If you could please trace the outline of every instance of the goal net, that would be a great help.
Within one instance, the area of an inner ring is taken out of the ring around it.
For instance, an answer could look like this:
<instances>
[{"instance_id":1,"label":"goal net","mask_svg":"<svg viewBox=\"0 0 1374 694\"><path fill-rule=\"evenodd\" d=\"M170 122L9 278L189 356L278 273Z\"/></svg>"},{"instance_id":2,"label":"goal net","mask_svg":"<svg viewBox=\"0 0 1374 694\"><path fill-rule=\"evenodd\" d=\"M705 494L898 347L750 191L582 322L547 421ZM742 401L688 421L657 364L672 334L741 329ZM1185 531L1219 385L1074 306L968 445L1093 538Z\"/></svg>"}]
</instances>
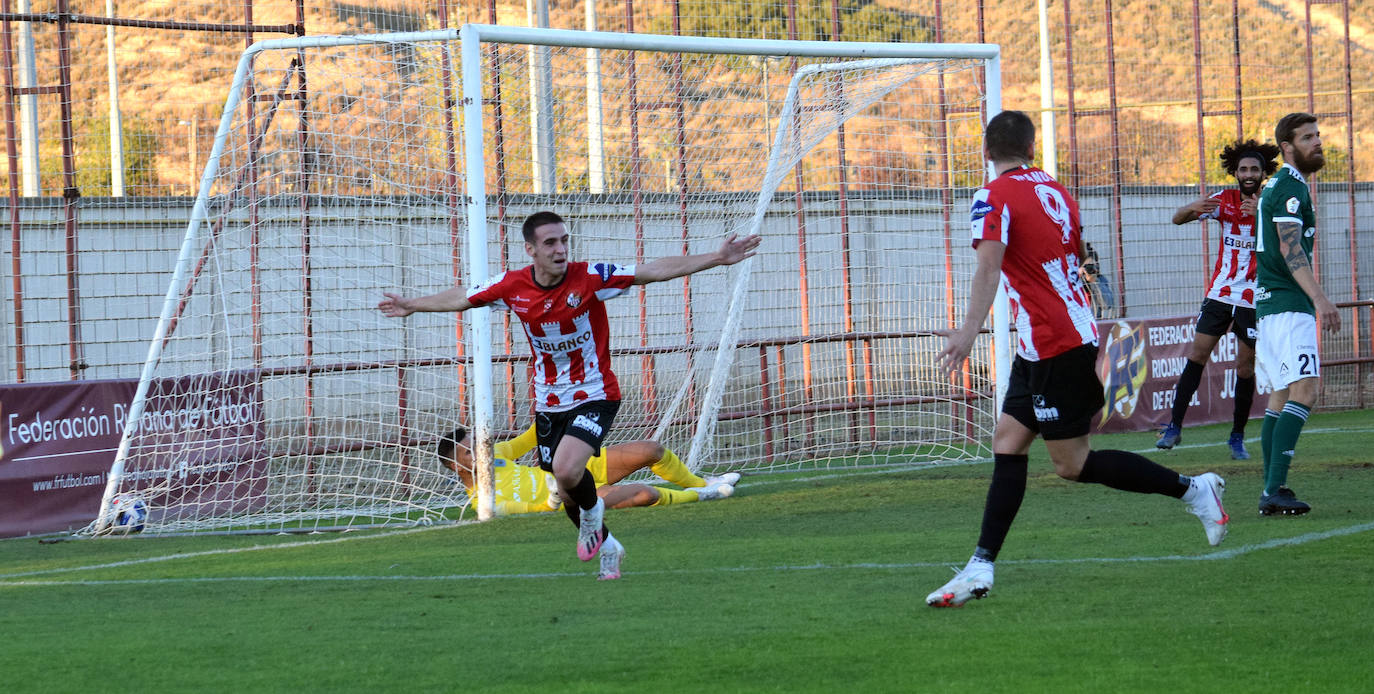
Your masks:
<instances>
[{"instance_id":1,"label":"goal net","mask_svg":"<svg viewBox=\"0 0 1374 694\"><path fill-rule=\"evenodd\" d=\"M490 442L519 434L533 422L528 346L514 317L487 309L386 319L375 307L385 291L419 297L528 265L519 229L527 214L552 209L568 220L573 259L638 264L658 257L712 251L730 234L762 234L760 253L743 263L637 289L607 303L623 403L607 443L653 438L676 450L694 470L743 472L920 464L985 457L1006 355L1005 319L977 345L966 369L950 378L933 361L944 342L931 332L958 324L974 264L965 221L972 190L982 184L981 125L1000 105L996 49L988 46L751 41L472 26L453 31L291 39L257 44L241 60L93 532L125 529L121 507L146 506L145 532L296 530L422 523L458 517L470 503L469 492L434 456L436 442L459 425L472 429L480 485L490 484Z\"/></svg>"}]
</instances>

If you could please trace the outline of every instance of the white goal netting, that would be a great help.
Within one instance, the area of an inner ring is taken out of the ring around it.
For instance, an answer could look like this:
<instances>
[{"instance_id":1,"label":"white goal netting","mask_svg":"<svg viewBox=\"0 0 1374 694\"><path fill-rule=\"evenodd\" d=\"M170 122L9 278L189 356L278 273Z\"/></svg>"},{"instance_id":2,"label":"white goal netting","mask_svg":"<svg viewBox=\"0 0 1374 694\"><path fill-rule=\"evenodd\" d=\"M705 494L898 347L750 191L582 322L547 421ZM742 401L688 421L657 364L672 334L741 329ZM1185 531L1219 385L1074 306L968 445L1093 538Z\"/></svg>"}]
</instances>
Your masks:
<instances>
[{"instance_id":1,"label":"white goal netting","mask_svg":"<svg viewBox=\"0 0 1374 694\"><path fill-rule=\"evenodd\" d=\"M468 314L491 325L491 363L469 343L475 331L452 313L388 319L375 309L384 291L422 296L528 264L518 228L526 215L547 208L567 218L574 259L631 263L715 249L727 234L761 233L760 253L748 262L634 290L607 304L624 401L608 442L657 438L699 470L761 471L908 464L985 456L995 403L993 340L981 340L966 371L950 379L932 361L944 342L930 333L960 321L974 258L968 248L967 205L983 176L980 136L996 74L984 59L933 46L732 41L617 35L594 48L582 32L525 30L483 45L463 74L480 75L482 97L463 103L459 43L448 33L307 39L258 45L236 82L144 374L140 410L121 447L97 528L109 525L116 496L146 502L149 532L332 528L451 519L469 495L433 456L436 439L459 425L484 425L498 438L513 436L532 422L526 339L507 314ZM464 117L479 106L481 129L464 132ZM463 165L480 142L481 168Z\"/></svg>"}]
</instances>

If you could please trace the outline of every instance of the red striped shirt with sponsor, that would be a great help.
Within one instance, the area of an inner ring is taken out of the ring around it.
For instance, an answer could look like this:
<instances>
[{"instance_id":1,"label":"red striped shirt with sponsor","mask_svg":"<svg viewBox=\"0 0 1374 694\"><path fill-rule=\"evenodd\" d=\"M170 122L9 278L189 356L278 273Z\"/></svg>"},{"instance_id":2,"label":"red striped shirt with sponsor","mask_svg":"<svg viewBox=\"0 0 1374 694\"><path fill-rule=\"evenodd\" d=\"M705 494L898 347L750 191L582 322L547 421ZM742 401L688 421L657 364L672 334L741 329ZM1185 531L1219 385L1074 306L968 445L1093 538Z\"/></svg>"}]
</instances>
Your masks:
<instances>
[{"instance_id":1,"label":"red striped shirt with sponsor","mask_svg":"<svg viewBox=\"0 0 1374 694\"><path fill-rule=\"evenodd\" d=\"M530 345L534 364L532 379L536 398L536 410L548 412L567 411L585 402L621 400L618 382L611 368L610 337L604 301L619 296L633 285L635 268L607 263L570 262L560 284L545 288L535 281L533 266L507 272L469 291L468 299L475 306L488 305L513 312L520 320Z\"/></svg>"},{"instance_id":2,"label":"red striped shirt with sponsor","mask_svg":"<svg viewBox=\"0 0 1374 694\"><path fill-rule=\"evenodd\" d=\"M1220 202L1219 207L1214 212L1199 216L1205 219L1216 219L1222 228L1215 265L1207 293L1208 298L1246 308L1255 308L1254 297L1258 267L1256 255L1256 218L1243 213L1240 206L1244 199L1239 189L1230 188L1210 196Z\"/></svg>"},{"instance_id":3,"label":"red striped shirt with sponsor","mask_svg":"<svg viewBox=\"0 0 1374 694\"><path fill-rule=\"evenodd\" d=\"M1079 274L1081 227L1078 204L1054 178L1036 167L1023 167L1006 172L976 192L971 210L973 247L985 240L999 241L1007 246L1002 263L1002 282L1010 300L1013 324L1018 334L1018 354L1030 361L1048 359L1085 344L1097 344L1098 334L1090 300Z\"/></svg>"}]
</instances>

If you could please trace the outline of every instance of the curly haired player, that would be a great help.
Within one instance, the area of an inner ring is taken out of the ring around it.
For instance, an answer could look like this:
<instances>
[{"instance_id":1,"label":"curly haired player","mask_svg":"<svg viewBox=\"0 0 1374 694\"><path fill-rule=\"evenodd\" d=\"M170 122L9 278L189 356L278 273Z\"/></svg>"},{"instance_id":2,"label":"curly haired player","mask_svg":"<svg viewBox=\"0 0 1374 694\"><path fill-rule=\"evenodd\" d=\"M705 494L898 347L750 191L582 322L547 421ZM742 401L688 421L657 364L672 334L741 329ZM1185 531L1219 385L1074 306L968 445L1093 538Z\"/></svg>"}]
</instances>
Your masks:
<instances>
[{"instance_id":1,"label":"curly haired player","mask_svg":"<svg viewBox=\"0 0 1374 694\"><path fill-rule=\"evenodd\" d=\"M1201 219L1216 219L1222 227L1213 273L1196 324L1195 337L1176 387L1171 417L1155 446L1168 450L1179 443L1185 416L1213 350L1226 332L1233 332L1238 339L1236 394L1233 415L1233 426L1228 442L1232 459L1242 460L1250 458L1244 444L1244 432L1255 394L1255 286L1258 266L1256 256L1256 209L1263 180L1277 170L1276 158L1280 153L1279 147L1251 139L1226 145L1219 157L1226 172L1235 178L1238 185L1198 199L1179 208L1173 215L1173 224L1180 225Z\"/></svg>"}]
</instances>

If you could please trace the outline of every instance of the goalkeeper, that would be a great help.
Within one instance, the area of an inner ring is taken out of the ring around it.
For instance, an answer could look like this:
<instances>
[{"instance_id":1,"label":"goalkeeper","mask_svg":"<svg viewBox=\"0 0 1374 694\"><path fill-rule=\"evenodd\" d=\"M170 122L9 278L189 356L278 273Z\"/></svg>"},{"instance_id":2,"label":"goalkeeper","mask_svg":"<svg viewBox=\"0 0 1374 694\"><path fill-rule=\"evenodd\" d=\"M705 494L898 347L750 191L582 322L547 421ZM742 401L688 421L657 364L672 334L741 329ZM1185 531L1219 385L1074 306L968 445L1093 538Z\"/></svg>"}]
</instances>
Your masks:
<instances>
[{"instance_id":1,"label":"goalkeeper","mask_svg":"<svg viewBox=\"0 0 1374 694\"><path fill-rule=\"evenodd\" d=\"M639 440L606 447L588 460L587 467L597 487L597 493L609 508L627 508L639 506L659 506L721 499L731 495L740 474L731 472L718 477L702 478L692 473L674 452L654 441ZM508 515L558 510L563 501L549 475L532 464L528 466L514 463L536 446L536 431L532 426L515 438L494 445L495 515ZM438 442L436 453L442 466L456 473L470 496L474 493L473 462L467 429L459 427ZM681 490L638 483L621 485L615 484L639 469L648 469L668 482L682 486Z\"/></svg>"}]
</instances>

